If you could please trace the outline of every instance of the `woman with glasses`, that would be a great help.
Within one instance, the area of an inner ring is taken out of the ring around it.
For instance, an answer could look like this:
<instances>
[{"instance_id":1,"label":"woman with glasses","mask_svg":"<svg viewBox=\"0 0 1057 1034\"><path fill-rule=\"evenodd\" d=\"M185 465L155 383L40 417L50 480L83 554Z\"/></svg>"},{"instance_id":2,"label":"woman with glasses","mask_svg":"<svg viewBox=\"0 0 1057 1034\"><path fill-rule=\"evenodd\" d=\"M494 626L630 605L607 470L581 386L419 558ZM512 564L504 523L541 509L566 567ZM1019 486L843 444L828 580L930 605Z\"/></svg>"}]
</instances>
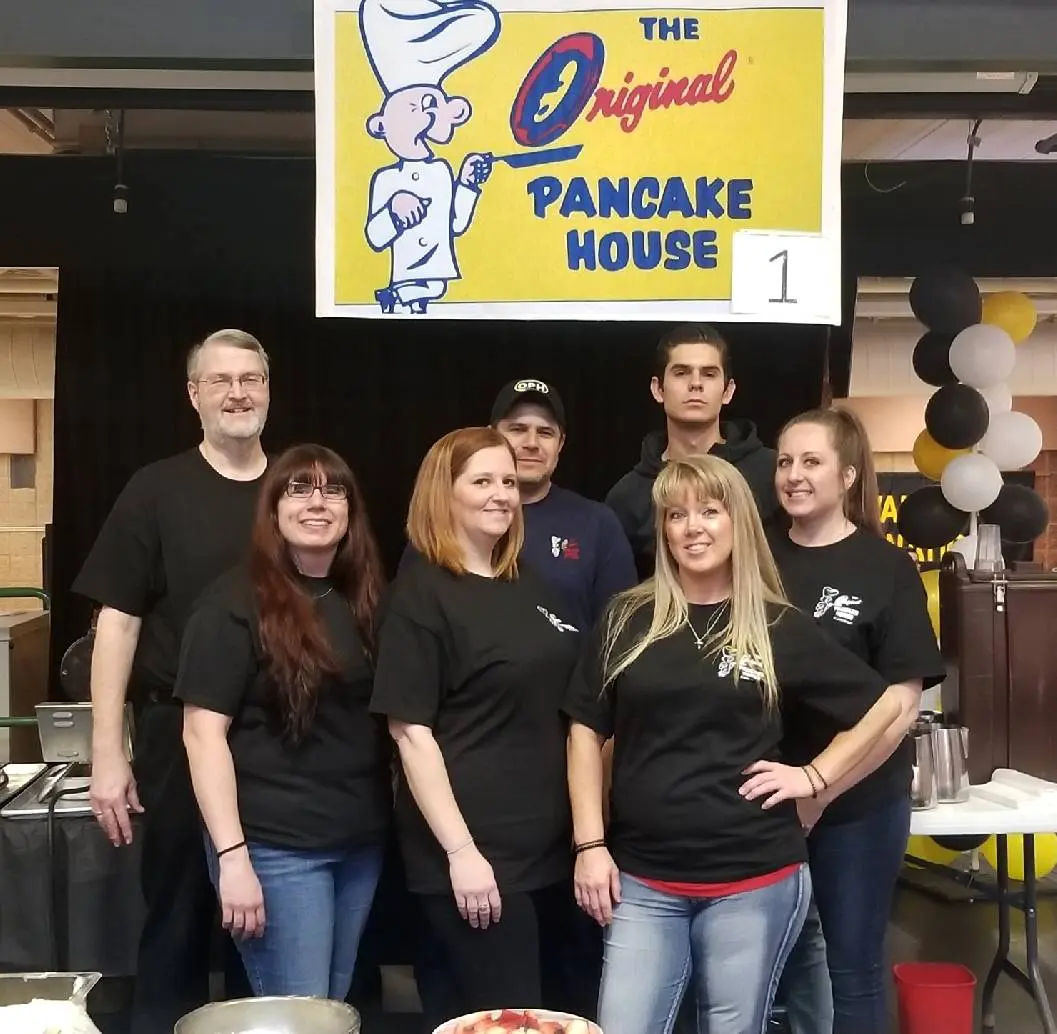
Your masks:
<instances>
[{"instance_id":1,"label":"woman with glasses","mask_svg":"<svg viewBox=\"0 0 1057 1034\"><path fill-rule=\"evenodd\" d=\"M713 455L668 463L653 485L657 565L652 579L616 597L586 649L564 706L572 721L569 736L569 781L574 823L577 900L607 930L598 1020L605 1034L668 1034L690 983L696 990L699 1030L711 1034L763 1034L782 967L804 921L811 891L805 843L794 801L814 796L841 778L871 749L898 714L898 706L881 676L836 644L785 599L747 481L731 464ZM795 705L826 715L844 732L796 768L780 763L784 712ZM602 744L614 738L609 830L603 824Z\"/></svg>"},{"instance_id":2,"label":"woman with glasses","mask_svg":"<svg viewBox=\"0 0 1057 1034\"><path fill-rule=\"evenodd\" d=\"M350 987L360 940L378 881L391 807L390 750L383 724L369 714L381 569L375 541L355 477L340 457L319 445L300 445L272 461L262 484L247 562L218 580L197 604L185 631L175 694L184 704L184 739L196 798L205 824L207 857L222 909L224 926L237 941L252 987L257 995L302 995L343 1000Z\"/></svg>"},{"instance_id":3,"label":"woman with glasses","mask_svg":"<svg viewBox=\"0 0 1057 1034\"><path fill-rule=\"evenodd\" d=\"M565 767L566 725L560 705L579 652L579 637L558 594L517 560L523 535L515 457L504 436L490 427L453 431L432 446L419 469L409 509L408 535L415 552L395 579L382 628L372 709L386 716L402 762L396 805L397 831L411 892L416 895L432 934L445 952L454 992L449 1003L423 1002L430 1027L447 1018L433 1013L440 1008L458 1013L507 1007L563 1007L565 988L560 970L577 940L571 882L571 829Z\"/></svg>"}]
</instances>

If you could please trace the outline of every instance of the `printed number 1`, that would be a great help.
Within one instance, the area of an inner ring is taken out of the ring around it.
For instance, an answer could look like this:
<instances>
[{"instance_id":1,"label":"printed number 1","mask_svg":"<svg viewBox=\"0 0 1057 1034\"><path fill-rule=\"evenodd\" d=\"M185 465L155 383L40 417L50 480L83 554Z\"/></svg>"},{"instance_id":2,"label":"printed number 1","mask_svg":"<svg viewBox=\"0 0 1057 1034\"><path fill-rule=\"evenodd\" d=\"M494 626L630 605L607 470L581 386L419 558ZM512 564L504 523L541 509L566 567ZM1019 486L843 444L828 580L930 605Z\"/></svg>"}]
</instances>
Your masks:
<instances>
[{"instance_id":1,"label":"printed number 1","mask_svg":"<svg viewBox=\"0 0 1057 1034\"><path fill-rule=\"evenodd\" d=\"M776 298L773 297L769 299L769 303L774 304L796 304L796 299L788 296L788 265L789 259L788 250L783 250L773 255L769 260L769 265L779 261L781 262L781 285L780 296Z\"/></svg>"}]
</instances>

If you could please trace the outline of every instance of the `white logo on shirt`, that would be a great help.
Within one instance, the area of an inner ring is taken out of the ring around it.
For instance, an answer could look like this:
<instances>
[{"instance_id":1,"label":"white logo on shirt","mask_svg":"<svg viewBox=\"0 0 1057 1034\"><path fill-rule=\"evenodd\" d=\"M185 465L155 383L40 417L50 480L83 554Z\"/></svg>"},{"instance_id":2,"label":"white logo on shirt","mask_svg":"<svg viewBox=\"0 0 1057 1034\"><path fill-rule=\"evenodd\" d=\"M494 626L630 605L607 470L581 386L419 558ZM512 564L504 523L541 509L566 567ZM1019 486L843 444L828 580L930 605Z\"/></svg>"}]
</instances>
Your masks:
<instances>
[{"instance_id":1,"label":"white logo on shirt","mask_svg":"<svg viewBox=\"0 0 1057 1034\"><path fill-rule=\"evenodd\" d=\"M738 670L738 680L762 682L764 678L763 666L757 657L750 656L743 659ZM731 675L735 668L736 658L734 650L728 646L723 649L717 671L718 677L722 679Z\"/></svg>"},{"instance_id":2,"label":"white logo on shirt","mask_svg":"<svg viewBox=\"0 0 1057 1034\"><path fill-rule=\"evenodd\" d=\"M859 597L841 593L839 589L826 586L815 607L813 617L818 620L832 611L834 621L847 625L852 625L859 616L863 600Z\"/></svg>"},{"instance_id":3,"label":"white logo on shirt","mask_svg":"<svg viewBox=\"0 0 1057 1034\"><path fill-rule=\"evenodd\" d=\"M576 627L571 624L565 622L547 610L541 605L537 605L537 610L558 630L562 632L570 631L575 632L579 631Z\"/></svg>"},{"instance_id":4,"label":"white logo on shirt","mask_svg":"<svg viewBox=\"0 0 1057 1034\"><path fill-rule=\"evenodd\" d=\"M552 554L555 558L560 557L562 545L562 538L555 536L551 536L551 548Z\"/></svg>"}]
</instances>

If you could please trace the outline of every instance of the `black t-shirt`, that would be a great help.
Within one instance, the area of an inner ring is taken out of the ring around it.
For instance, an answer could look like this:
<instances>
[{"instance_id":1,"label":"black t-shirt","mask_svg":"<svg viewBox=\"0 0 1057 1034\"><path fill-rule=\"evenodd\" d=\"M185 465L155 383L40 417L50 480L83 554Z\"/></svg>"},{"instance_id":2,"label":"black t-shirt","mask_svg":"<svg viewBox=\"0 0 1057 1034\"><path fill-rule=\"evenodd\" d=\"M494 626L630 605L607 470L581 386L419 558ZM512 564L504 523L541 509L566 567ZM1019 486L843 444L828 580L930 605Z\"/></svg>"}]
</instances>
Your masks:
<instances>
[{"instance_id":1,"label":"black t-shirt","mask_svg":"<svg viewBox=\"0 0 1057 1034\"><path fill-rule=\"evenodd\" d=\"M605 737L615 737L608 842L618 867L632 876L675 882L725 882L763 875L806 859L806 849L793 801L764 810L760 801L747 801L737 792L746 779L744 769L756 760L781 760L784 709L798 705L829 718L837 728L849 728L862 718L887 687L885 681L793 608L771 609L772 652L780 690L779 707L768 710L752 664L744 662L735 676L733 656L699 651L688 627L650 646L602 692L599 632L590 638L564 704L568 716ZM617 657L649 625L650 607L644 607L633 616L612 654ZM720 605L690 607L691 624L703 635Z\"/></svg>"},{"instance_id":2,"label":"black t-shirt","mask_svg":"<svg viewBox=\"0 0 1057 1034\"><path fill-rule=\"evenodd\" d=\"M786 531L771 527L768 534L786 591L791 601L839 643L867 663L890 684L921 678L925 689L944 681L945 669L928 613L926 594L916 567L907 553L881 537L861 530L832 545L805 547L792 542ZM822 823L848 822L909 793L912 761L909 742L904 743L873 773L836 799L823 813ZM788 717L786 749L791 761L800 762L815 756L837 731L827 719L794 710Z\"/></svg>"},{"instance_id":3,"label":"black t-shirt","mask_svg":"<svg viewBox=\"0 0 1057 1034\"><path fill-rule=\"evenodd\" d=\"M130 480L114 504L73 586L74 591L100 604L142 618L130 688L134 695L145 688L168 692L175 683L182 631L195 600L209 584L240 561L247 549L260 480L236 481L217 473L197 447L141 468Z\"/></svg>"},{"instance_id":4,"label":"black t-shirt","mask_svg":"<svg viewBox=\"0 0 1057 1034\"><path fill-rule=\"evenodd\" d=\"M431 727L442 754L455 799L481 853L491 863L501 892L536 889L567 879L571 871L571 825L565 765L566 722L560 707L579 652L579 631L568 621L560 596L527 567L516 580L489 579L470 574L457 576L420 558L404 565L392 587L382 625L372 710L401 722ZM401 773L397 794L396 817L410 890L421 893L450 893L448 859L423 818Z\"/></svg>"},{"instance_id":5,"label":"black t-shirt","mask_svg":"<svg viewBox=\"0 0 1057 1034\"><path fill-rule=\"evenodd\" d=\"M305 734L295 743L284 730L277 685L270 674L259 636L256 611L247 575L240 568L222 577L202 595L187 623L174 695L185 702L231 717L228 740L234 764L241 822L248 840L294 849L325 850L376 842L384 836L391 810L390 741L384 723L368 712L373 673L349 604L326 579L304 579L306 589L314 598L330 644L342 668L339 675L325 677L320 687L314 719Z\"/></svg>"}]
</instances>

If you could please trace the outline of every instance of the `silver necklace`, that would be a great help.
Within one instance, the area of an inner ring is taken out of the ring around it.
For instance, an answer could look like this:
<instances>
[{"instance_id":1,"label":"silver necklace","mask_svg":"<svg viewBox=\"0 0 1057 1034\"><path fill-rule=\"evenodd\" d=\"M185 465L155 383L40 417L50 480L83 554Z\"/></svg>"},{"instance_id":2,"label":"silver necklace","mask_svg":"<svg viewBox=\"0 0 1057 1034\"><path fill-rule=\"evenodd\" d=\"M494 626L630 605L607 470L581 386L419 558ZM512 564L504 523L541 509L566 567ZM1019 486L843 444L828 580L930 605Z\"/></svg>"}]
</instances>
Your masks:
<instances>
[{"instance_id":1,"label":"silver necklace","mask_svg":"<svg viewBox=\"0 0 1057 1034\"><path fill-rule=\"evenodd\" d=\"M687 623L695 642L695 646L698 651L702 650L712 634L716 626L725 613L729 602L729 598L720 605L716 611L709 619L703 635L699 635L694 627L689 615L689 610L687 616Z\"/></svg>"},{"instance_id":2,"label":"silver necklace","mask_svg":"<svg viewBox=\"0 0 1057 1034\"><path fill-rule=\"evenodd\" d=\"M313 600L317 601L322 599L329 595L333 590L334 586L332 584L327 590L322 593L318 595L312 596Z\"/></svg>"}]
</instances>

